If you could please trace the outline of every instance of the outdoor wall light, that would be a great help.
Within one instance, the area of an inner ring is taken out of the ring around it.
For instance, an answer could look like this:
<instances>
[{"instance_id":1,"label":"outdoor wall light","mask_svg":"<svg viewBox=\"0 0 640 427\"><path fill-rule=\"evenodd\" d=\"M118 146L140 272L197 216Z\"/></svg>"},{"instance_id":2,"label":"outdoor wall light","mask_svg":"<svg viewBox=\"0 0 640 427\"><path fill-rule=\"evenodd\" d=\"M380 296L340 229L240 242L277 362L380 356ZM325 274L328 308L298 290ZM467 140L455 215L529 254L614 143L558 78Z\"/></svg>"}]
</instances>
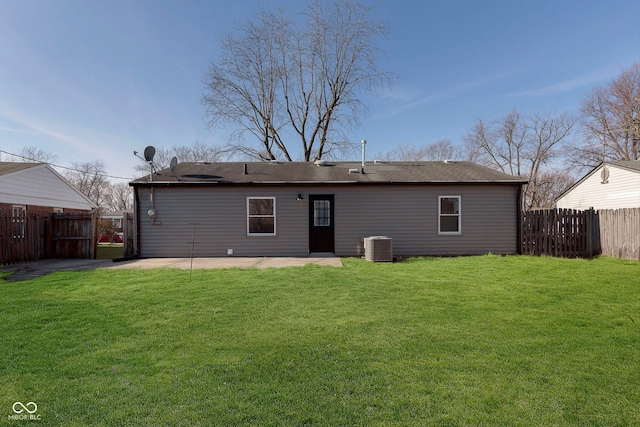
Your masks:
<instances>
[{"instance_id":1,"label":"outdoor wall light","mask_svg":"<svg viewBox=\"0 0 640 427\"><path fill-rule=\"evenodd\" d=\"M300 194L299 193L296 200L299 201L303 200L303 196Z\"/></svg>"}]
</instances>

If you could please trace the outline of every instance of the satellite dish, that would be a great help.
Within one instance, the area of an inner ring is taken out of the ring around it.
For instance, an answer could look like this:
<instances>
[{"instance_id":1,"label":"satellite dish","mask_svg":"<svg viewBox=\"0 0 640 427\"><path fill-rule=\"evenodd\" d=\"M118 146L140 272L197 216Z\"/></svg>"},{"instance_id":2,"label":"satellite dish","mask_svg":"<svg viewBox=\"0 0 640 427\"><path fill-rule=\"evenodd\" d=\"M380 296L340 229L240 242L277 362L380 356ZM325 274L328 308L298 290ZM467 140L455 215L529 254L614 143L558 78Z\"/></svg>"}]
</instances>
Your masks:
<instances>
[{"instance_id":1,"label":"satellite dish","mask_svg":"<svg viewBox=\"0 0 640 427\"><path fill-rule=\"evenodd\" d=\"M152 162L155 155L156 150L155 149L153 146L147 146L144 151L144 157L147 162Z\"/></svg>"},{"instance_id":2,"label":"satellite dish","mask_svg":"<svg viewBox=\"0 0 640 427\"><path fill-rule=\"evenodd\" d=\"M174 156L171 160L170 163L170 169L172 173L175 173L177 167L178 161L177 157Z\"/></svg>"}]
</instances>

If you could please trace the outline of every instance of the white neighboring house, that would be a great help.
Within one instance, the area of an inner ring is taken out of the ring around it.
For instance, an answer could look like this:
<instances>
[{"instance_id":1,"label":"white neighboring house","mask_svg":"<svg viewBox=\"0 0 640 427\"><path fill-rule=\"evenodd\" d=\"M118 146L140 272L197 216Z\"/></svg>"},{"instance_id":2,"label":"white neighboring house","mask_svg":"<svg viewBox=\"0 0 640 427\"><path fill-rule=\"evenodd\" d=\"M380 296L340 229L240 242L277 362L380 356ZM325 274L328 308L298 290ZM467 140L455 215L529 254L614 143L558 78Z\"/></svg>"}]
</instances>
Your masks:
<instances>
[{"instance_id":1,"label":"white neighboring house","mask_svg":"<svg viewBox=\"0 0 640 427\"><path fill-rule=\"evenodd\" d=\"M71 212L90 211L98 207L50 166L44 163L0 162L0 208L9 208L13 210L42 213L57 212Z\"/></svg>"},{"instance_id":2,"label":"white neighboring house","mask_svg":"<svg viewBox=\"0 0 640 427\"><path fill-rule=\"evenodd\" d=\"M640 160L633 161L615 161L603 162L572 186L556 199L556 208L562 208L584 210L591 208L596 210L630 208L640 208Z\"/></svg>"}]
</instances>

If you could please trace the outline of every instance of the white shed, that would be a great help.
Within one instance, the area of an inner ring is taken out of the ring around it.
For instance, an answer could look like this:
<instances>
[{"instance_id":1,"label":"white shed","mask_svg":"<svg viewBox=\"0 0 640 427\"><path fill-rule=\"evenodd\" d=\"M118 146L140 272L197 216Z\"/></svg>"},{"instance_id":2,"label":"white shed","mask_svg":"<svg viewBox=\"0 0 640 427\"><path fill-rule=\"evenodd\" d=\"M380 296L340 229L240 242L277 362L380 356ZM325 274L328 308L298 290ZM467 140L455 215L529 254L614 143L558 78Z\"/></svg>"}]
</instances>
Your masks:
<instances>
[{"instance_id":1,"label":"white shed","mask_svg":"<svg viewBox=\"0 0 640 427\"><path fill-rule=\"evenodd\" d=\"M615 161L603 162L562 194L556 201L556 208L562 208L584 210L591 208L598 210L611 209L640 208L640 160L633 161Z\"/></svg>"},{"instance_id":2,"label":"white shed","mask_svg":"<svg viewBox=\"0 0 640 427\"><path fill-rule=\"evenodd\" d=\"M97 206L50 166L43 163L0 162L0 206L46 207L57 210L90 211Z\"/></svg>"}]
</instances>

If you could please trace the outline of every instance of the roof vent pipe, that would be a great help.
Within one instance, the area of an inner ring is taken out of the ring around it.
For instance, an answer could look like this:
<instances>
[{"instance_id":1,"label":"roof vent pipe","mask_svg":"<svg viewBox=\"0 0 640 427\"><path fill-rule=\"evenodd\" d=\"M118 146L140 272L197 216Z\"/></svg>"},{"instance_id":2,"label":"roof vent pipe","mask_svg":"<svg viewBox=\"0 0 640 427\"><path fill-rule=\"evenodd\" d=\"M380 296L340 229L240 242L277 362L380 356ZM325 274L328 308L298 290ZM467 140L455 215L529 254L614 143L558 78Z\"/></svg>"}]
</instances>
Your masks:
<instances>
[{"instance_id":1,"label":"roof vent pipe","mask_svg":"<svg viewBox=\"0 0 640 427\"><path fill-rule=\"evenodd\" d=\"M365 157L365 147L367 142L366 140L362 140L361 142L362 146L362 166L363 168L366 164Z\"/></svg>"}]
</instances>

